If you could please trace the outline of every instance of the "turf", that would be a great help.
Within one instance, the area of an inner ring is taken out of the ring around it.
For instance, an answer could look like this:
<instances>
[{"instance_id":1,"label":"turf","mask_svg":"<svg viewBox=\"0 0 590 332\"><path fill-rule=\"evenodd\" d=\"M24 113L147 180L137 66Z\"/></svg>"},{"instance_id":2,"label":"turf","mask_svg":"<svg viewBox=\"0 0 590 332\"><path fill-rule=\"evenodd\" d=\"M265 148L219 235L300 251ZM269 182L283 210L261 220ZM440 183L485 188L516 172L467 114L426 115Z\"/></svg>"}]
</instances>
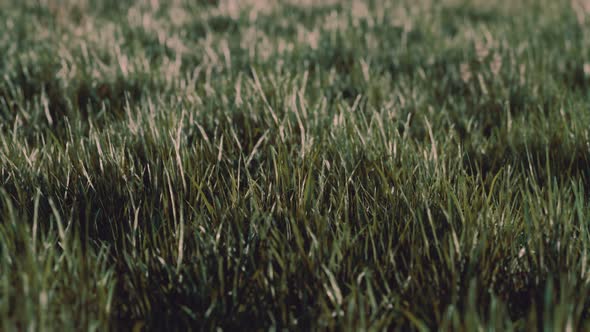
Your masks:
<instances>
[{"instance_id":1,"label":"turf","mask_svg":"<svg viewBox=\"0 0 590 332\"><path fill-rule=\"evenodd\" d=\"M590 330L590 93L590 5L589 1L511 0L382 1L224 0L216 1L2 0L0 8L0 330L268 330Z\"/></svg>"}]
</instances>

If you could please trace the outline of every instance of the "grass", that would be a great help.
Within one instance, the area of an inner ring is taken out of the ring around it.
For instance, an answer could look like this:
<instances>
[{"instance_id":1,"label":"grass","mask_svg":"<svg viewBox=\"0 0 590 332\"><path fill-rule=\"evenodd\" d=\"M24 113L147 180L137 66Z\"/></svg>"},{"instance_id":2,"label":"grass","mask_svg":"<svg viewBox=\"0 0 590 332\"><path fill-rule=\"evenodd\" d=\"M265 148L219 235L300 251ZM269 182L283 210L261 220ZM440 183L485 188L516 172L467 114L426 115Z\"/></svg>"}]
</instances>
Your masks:
<instances>
[{"instance_id":1,"label":"grass","mask_svg":"<svg viewBox=\"0 0 590 332\"><path fill-rule=\"evenodd\" d=\"M0 0L0 303L0 330L240 329L345 330L590 330L590 126L590 8L586 1L508 0L297 1L293 0L235 1L102 1Z\"/></svg>"}]
</instances>

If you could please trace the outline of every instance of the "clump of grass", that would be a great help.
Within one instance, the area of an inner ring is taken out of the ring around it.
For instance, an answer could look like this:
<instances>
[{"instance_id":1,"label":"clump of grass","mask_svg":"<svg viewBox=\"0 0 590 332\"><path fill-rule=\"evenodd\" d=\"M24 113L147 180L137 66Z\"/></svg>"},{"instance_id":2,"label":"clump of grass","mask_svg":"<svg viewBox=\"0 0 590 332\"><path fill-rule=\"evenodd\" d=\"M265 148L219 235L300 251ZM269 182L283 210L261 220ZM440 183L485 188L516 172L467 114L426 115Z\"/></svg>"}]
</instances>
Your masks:
<instances>
[{"instance_id":1,"label":"clump of grass","mask_svg":"<svg viewBox=\"0 0 590 332\"><path fill-rule=\"evenodd\" d=\"M0 122L0 321L2 330L73 329L288 329L511 330L588 328L589 174L588 88L586 14L581 8L551 1L511 4L502 0L483 4L478 1L336 1L320 5L305 1L268 1L128 2L32 1L0 3Z\"/></svg>"}]
</instances>

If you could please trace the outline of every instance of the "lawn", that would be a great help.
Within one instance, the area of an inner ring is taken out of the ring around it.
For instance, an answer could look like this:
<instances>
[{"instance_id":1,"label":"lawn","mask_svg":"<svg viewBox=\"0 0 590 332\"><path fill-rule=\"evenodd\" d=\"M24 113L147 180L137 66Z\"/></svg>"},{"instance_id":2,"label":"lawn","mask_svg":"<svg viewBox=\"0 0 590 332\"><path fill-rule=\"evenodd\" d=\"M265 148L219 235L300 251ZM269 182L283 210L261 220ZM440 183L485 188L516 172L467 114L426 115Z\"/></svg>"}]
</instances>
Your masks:
<instances>
[{"instance_id":1,"label":"lawn","mask_svg":"<svg viewBox=\"0 0 590 332\"><path fill-rule=\"evenodd\" d=\"M0 331L134 330L320 330L569 331L590 329L590 1L510 0L170 0L0 0Z\"/></svg>"}]
</instances>

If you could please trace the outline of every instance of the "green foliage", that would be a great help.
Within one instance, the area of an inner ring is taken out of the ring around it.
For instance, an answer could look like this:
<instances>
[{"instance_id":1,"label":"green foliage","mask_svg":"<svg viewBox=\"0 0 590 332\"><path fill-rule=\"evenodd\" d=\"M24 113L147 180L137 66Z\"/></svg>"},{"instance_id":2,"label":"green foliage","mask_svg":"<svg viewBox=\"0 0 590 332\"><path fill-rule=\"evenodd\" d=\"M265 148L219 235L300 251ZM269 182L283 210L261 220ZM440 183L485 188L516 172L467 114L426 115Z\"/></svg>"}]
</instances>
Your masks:
<instances>
[{"instance_id":1,"label":"green foliage","mask_svg":"<svg viewBox=\"0 0 590 332\"><path fill-rule=\"evenodd\" d=\"M584 11L583 1L378 1L298 1L294 0L202 1L0 1L0 303L0 330L202 329L389 330L589 330L590 176L589 97L590 77L590 7Z\"/></svg>"}]
</instances>

